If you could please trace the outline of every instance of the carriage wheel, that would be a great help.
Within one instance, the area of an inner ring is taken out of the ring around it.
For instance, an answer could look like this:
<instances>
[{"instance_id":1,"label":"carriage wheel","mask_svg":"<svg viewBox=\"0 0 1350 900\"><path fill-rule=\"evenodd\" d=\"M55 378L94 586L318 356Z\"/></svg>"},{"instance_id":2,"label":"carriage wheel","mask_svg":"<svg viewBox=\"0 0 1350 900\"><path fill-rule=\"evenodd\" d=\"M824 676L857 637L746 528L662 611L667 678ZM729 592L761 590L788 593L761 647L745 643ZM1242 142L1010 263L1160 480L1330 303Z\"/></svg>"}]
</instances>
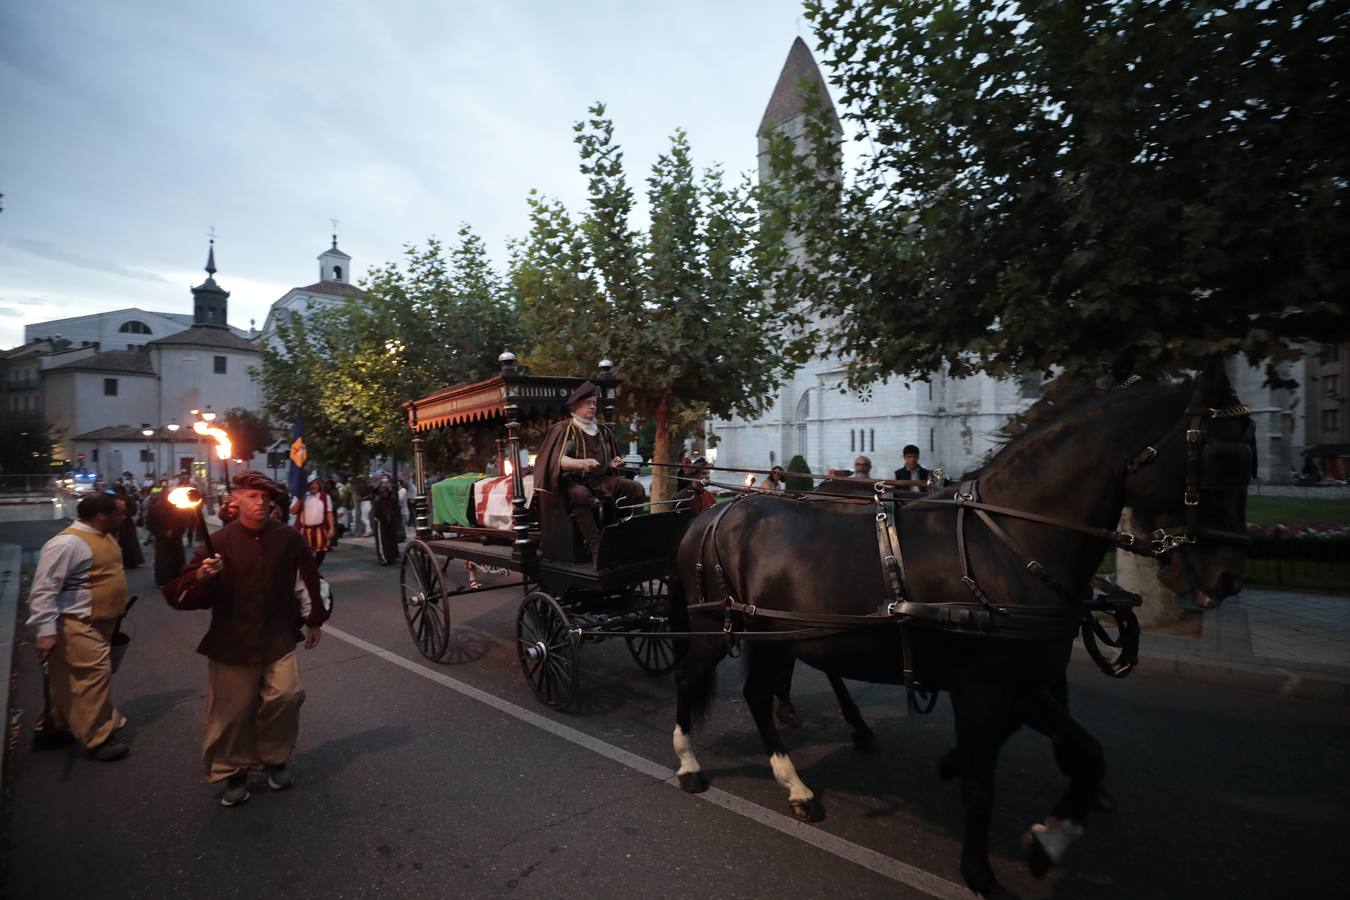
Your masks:
<instances>
[{"instance_id":1,"label":"carriage wheel","mask_svg":"<svg viewBox=\"0 0 1350 900\"><path fill-rule=\"evenodd\" d=\"M570 632L570 623L564 610L550 594L536 590L525 597L520 607L516 621L517 654L526 682L539 700L551 708L562 711L569 707L577 693L580 671L577 659L577 641Z\"/></svg>"},{"instance_id":2,"label":"carriage wheel","mask_svg":"<svg viewBox=\"0 0 1350 900\"><path fill-rule=\"evenodd\" d=\"M405 550L401 566L400 583L403 610L410 633L421 655L436 662L445 653L449 641L450 623L445 578L438 559L425 542L414 539Z\"/></svg>"},{"instance_id":3,"label":"carriage wheel","mask_svg":"<svg viewBox=\"0 0 1350 900\"><path fill-rule=\"evenodd\" d=\"M631 655L642 669L652 675L659 676L667 674L673 670L679 662L682 655L673 639L662 637L626 637L626 642ZM665 579L655 579L638 587L637 596L643 599L667 597ZM641 630L655 632L669 632L670 624L668 614L659 621L651 621Z\"/></svg>"}]
</instances>

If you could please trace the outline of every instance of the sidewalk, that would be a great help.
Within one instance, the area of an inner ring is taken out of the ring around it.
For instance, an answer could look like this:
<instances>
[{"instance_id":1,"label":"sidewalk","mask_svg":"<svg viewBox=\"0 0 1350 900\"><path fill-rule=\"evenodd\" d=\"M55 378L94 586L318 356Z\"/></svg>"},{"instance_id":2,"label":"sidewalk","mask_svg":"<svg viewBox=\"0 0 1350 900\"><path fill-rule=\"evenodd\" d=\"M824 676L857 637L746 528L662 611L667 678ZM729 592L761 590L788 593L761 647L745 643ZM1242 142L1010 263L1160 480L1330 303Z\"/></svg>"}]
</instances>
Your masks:
<instances>
[{"instance_id":1,"label":"sidewalk","mask_svg":"<svg viewBox=\"0 0 1350 900\"><path fill-rule=\"evenodd\" d=\"M1217 608L1200 614L1201 632L1199 637L1150 634L1146 628L1141 638L1139 671L1254 690L1339 703L1350 703L1350 597L1249 587ZM1075 646L1075 656L1087 661L1087 654L1080 644Z\"/></svg>"}]
</instances>

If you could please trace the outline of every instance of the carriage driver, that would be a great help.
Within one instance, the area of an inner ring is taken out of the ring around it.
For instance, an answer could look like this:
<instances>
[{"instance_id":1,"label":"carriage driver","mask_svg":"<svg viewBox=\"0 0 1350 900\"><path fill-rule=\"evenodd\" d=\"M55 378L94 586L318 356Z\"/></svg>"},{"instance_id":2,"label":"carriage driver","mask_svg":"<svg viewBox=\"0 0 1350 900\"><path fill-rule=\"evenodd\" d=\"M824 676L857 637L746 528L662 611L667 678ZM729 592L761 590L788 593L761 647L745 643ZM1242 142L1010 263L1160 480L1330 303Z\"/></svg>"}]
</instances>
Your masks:
<instances>
[{"instance_id":1,"label":"carriage driver","mask_svg":"<svg viewBox=\"0 0 1350 900\"><path fill-rule=\"evenodd\" d=\"M602 502L620 501L627 505L646 501L646 494L641 484L614 472L623 465L609 428L597 421L597 387L588 380L573 391L566 400L571 417L553 425L544 439L537 457L536 474L539 490L561 494L571 516L577 525L593 560L597 556L600 537L595 511Z\"/></svg>"}]
</instances>

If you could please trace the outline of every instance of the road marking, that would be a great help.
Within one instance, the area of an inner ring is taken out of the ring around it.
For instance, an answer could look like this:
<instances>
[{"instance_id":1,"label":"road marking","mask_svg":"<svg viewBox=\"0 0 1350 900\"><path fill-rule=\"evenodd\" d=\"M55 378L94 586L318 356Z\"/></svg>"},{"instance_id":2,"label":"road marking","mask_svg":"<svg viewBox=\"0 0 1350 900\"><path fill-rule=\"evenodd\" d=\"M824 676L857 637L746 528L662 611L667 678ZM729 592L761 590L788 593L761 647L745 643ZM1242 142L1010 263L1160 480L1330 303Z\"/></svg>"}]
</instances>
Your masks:
<instances>
[{"instance_id":1,"label":"road marking","mask_svg":"<svg viewBox=\"0 0 1350 900\"><path fill-rule=\"evenodd\" d=\"M712 787L705 792L689 796L708 802L936 898L944 900L969 900L971 893L966 887L866 848L780 813L774 812L718 788ZM324 625L324 632L397 666L491 707L505 714L607 758L653 779L678 787L678 782L671 769L476 688L450 676L403 657L329 625Z\"/></svg>"}]
</instances>

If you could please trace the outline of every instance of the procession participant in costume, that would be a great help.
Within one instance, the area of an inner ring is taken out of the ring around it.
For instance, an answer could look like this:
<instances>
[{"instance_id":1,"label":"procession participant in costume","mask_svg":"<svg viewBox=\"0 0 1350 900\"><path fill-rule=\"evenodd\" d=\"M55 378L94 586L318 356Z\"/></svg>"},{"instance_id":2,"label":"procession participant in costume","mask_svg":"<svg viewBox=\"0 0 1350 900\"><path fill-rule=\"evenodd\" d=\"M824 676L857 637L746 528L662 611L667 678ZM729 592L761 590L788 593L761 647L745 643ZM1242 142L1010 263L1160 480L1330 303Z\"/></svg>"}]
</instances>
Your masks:
<instances>
[{"instance_id":1,"label":"procession participant in costume","mask_svg":"<svg viewBox=\"0 0 1350 900\"><path fill-rule=\"evenodd\" d=\"M30 614L28 624L37 628L36 647L39 658L47 662L51 717L35 724L35 732L56 734L67 730L97 761L113 761L126 756L130 748L113 737L127 720L113 705L111 694L111 639L126 608L128 591L122 563L122 550L115 537L126 514L124 500L98 492L84 497L77 506L78 521L47 542L41 551L29 595Z\"/></svg>"},{"instance_id":2,"label":"procession participant in costume","mask_svg":"<svg viewBox=\"0 0 1350 900\"><path fill-rule=\"evenodd\" d=\"M385 481L380 484L375 499L372 504L371 517L374 526L377 555L381 566L398 561L398 538L401 512L390 482Z\"/></svg>"},{"instance_id":3,"label":"procession participant in costume","mask_svg":"<svg viewBox=\"0 0 1350 900\"><path fill-rule=\"evenodd\" d=\"M168 501L168 488L151 496L145 517L147 529L153 537L155 554L154 567L155 582L159 586L166 585L180 574L186 561L183 536L195 520L195 514L189 509L180 509ZM185 475L178 478L179 487L189 485L189 479Z\"/></svg>"},{"instance_id":4,"label":"procession participant in costume","mask_svg":"<svg viewBox=\"0 0 1350 900\"><path fill-rule=\"evenodd\" d=\"M680 502L674 508L686 511L691 515L695 515L715 505L716 500L712 492L707 489L711 476L711 466L705 458L700 457L680 470L686 486L675 495L673 499Z\"/></svg>"},{"instance_id":5,"label":"procession participant in costume","mask_svg":"<svg viewBox=\"0 0 1350 900\"><path fill-rule=\"evenodd\" d=\"M291 513L296 516L296 526L304 538L315 558L316 566L321 565L330 547L334 528L334 513L331 499L322 482L316 474L310 474L308 484L308 494L302 498L297 497L292 501Z\"/></svg>"},{"instance_id":6,"label":"procession participant in costume","mask_svg":"<svg viewBox=\"0 0 1350 900\"><path fill-rule=\"evenodd\" d=\"M610 429L597 420L597 387L588 380L572 392L566 401L571 417L553 425L545 437L536 460L536 489L561 495L593 558L598 554L600 532L594 510L604 501L622 501L625 505L645 502L647 494L640 483L612 472L623 465Z\"/></svg>"},{"instance_id":7,"label":"procession participant in costume","mask_svg":"<svg viewBox=\"0 0 1350 900\"><path fill-rule=\"evenodd\" d=\"M123 485L118 485L115 489L115 496L124 502L125 512L116 537L122 552L123 569L133 569L141 567L144 563L144 557L137 532L135 517L139 511L139 505L134 487L130 489Z\"/></svg>"},{"instance_id":8,"label":"procession participant in costume","mask_svg":"<svg viewBox=\"0 0 1350 900\"><path fill-rule=\"evenodd\" d=\"M208 679L202 761L210 783L227 782L220 803L229 807L248 801L247 775L252 767L265 766L268 787L283 791L293 783L288 763L297 742L300 706L304 700L294 646L302 640L307 650L319 645L322 625L331 615L331 599L324 595L313 555L300 533L272 517L273 507L287 499L286 489L258 471L244 471L232 480L239 518L210 536L216 553L208 557L205 546L199 546L184 573L162 591L175 609L211 609L211 624L196 651L208 657Z\"/></svg>"}]
</instances>

